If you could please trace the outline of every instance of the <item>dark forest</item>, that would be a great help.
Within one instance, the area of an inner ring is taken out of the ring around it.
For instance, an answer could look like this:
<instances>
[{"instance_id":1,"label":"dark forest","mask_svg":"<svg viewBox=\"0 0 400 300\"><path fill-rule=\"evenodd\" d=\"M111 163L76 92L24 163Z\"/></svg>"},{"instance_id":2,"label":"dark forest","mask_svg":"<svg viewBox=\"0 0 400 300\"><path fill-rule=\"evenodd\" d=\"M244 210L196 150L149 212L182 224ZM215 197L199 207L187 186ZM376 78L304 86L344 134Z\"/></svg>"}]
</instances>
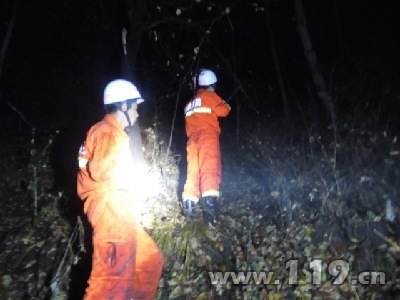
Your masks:
<instances>
[{"instance_id":1,"label":"dark forest","mask_svg":"<svg viewBox=\"0 0 400 300\"><path fill-rule=\"evenodd\" d=\"M77 152L89 128L104 116L103 91L106 84L116 78L128 78L134 82L145 100L139 109L140 120L135 142L142 153L152 179L141 222L163 252L165 261L157 299L398 299L400 294L400 159L399 132L400 96L400 6L393 1L295 0L189 0L139 0L33 1L7 0L0 4L0 180L0 260L1 264L0 299L82 299L91 267L91 230L76 192ZM186 144L184 106L195 93L195 77L202 68L212 69L218 77L217 92L232 108L230 115L220 121L222 132L220 137L222 161L221 210L217 225L210 227L197 220L186 220L181 214L180 199L186 175ZM272 273L270 281L234 277L241 272ZM233 272L227 282L220 282L213 276L219 272Z\"/></svg>"}]
</instances>

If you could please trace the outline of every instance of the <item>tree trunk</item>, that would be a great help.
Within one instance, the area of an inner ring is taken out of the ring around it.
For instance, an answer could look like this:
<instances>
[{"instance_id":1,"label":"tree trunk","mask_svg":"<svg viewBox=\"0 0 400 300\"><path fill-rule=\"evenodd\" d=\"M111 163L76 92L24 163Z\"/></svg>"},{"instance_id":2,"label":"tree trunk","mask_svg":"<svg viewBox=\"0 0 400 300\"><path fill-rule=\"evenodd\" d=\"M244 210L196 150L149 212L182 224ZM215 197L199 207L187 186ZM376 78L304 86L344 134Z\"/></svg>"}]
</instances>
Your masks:
<instances>
[{"instance_id":1,"label":"tree trunk","mask_svg":"<svg viewBox=\"0 0 400 300\"><path fill-rule=\"evenodd\" d=\"M311 40L308 31L303 6L302 0L294 0L296 16L298 24L297 28L303 45L306 58L310 67L315 88L318 92L318 95L321 100L331 119L332 125L334 129L336 135L336 116L334 104L331 95L327 89L326 84L318 65L315 51L313 50Z\"/></svg>"},{"instance_id":2,"label":"tree trunk","mask_svg":"<svg viewBox=\"0 0 400 300\"><path fill-rule=\"evenodd\" d=\"M144 29L142 25L144 21L146 9L146 0L126 0L127 12L130 24L129 34L127 44L128 60L131 70L133 70L133 80L136 80L137 55L140 48Z\"/></svg>"},{"instance_id":3,"label":"tree trunk","mask_svg":"<svg viewBox=\"0 0 400 300\"><path fill-rule=\"evenodd\" d=\"M143 28L139 25L143 23L145 12L145 0L127 0L126 3L128 16L130 23L130 30L128 39L126 39L127 35L126 28L123 29L122 40L124 53L122 59L121 68L122 76L126 79L131 81L137 84L136 79L136 64L138 51L139 51L143 34ZM132 155L135 163L138 168L144 168L145 164L141 134L139 118L132 127L127 132L130 138L130 146Z\"/></svg>"},{"instance_id":4,"label":"tree trunk","mask_svg":"<svg viewBox=\"0 0 400 300\"><path fill-rule=\"evenodd\" d=\"M278 57L276 49L275 42L272 29L270 15L270 0L268 0L267 3L266 16L268 33L269 33L269 43L274 65L281 94L283 107L286 120L290 120L291 118L291 111L286 92L284 84L280 66Z\"/></svg>"},{"instance_id":5,"label":"tree trunk","mask_svg":"<svg viewBox=\"0 0 400 300\"><path fill-rule=\"evenodd\" d=\"M337 0L334 0L333 3L334 8L333 8L336 24L337 39L339 47L340 53L341 54L343 54L344 49L342 40L341 25L340 12L339 14Z\"/></svg>"},{"instance_id":6,"label":"tree trunk","mask_svg":"<svg viewBox=\"0 0 400 300\"><path fill-rule=\"evenodd\" d=\"M13 5L11 18L10 19L10 23L9 23L7 32L2 47L0 54L0 79L1 77L2 72L2 68L4 61L6 52L8 48L12 33L16 18L17 10L17 0L15 0Z\"/></svg>"}]
</instances>

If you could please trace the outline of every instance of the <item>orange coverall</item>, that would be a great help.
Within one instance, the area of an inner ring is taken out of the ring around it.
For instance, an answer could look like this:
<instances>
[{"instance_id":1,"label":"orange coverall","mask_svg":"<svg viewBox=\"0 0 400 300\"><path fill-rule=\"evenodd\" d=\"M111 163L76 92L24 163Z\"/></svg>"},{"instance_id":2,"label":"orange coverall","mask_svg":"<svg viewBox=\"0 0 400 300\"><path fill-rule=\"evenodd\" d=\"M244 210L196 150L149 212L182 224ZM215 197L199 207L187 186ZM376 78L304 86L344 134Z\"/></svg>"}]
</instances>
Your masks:
<instances>
[{"instance_id":1,"label":"orange coverall","mask_svg":"<svg viewBox=\"0 0 400 300\"><path fill-rule=\"evenodd\" d=\"M138 217L138 212L135 194L132 188L140 184L137 180L140 174L135 174L135 168L129 148L129 138L114 116L107 114L103 120L96 124L89 130L85 143L79 151L79 163L80 169L77 180L77 193L84 202L84 210L93 228L93 247L92 268L84 299L89 300L98 300L105 299L121 300L136 299L147 300L154 299L157 289L164 261L163 255L153 240L141 226Z\"/></svg>"},{"instance_id":2,"label":"orange coverall","mask_svg":"<svg viewBox=\"0 0 400 300\"><path fill-rule=\"evenodd\" d=\"M185 107L185 113L186 133L188 138L187 147L187 179L184 188L182 198L194 201L198 201L200 197L211 196L219 197L219 188L221 181L221 161L219 141L220 129L218 117L224 117L228 115L231 109L229 105L225 102L214 92L200 88L195 96Z\"/></svg>"}]
</instances>

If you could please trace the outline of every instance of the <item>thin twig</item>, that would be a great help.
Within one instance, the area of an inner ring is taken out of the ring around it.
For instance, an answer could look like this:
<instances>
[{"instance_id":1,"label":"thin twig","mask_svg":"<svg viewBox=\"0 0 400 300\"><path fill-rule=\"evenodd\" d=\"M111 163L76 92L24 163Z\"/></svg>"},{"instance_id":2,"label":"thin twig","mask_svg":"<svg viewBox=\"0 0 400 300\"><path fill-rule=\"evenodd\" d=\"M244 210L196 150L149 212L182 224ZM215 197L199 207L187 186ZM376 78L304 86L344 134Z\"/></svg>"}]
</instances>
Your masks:
<instances>
[{"instance_id":1,"label":"thin twig","mask_svg":"<svg viewBox=\"0 0 400 300\"><path fill-rule=\"evenodd\" d=\"M0 76L1 78L2 70L2 69L6 53L6 52L8 48L11 37L15 23L17 12L17 0L15 0L13 5L11 18L9 23L7 31L4 42L3 43L2 48L0 52Z\"/></svg>"},{"instance_id":2,"label":"thin twig","mask_svg":"<svg viewBox=\"0 0 400 300\"><path fill-rule=\"evenodd\" d=\"M22 120L32 128L34 128L33 124L27 120L21 112L22 111L20 111L14 106L8 102L7 103L7 104L11 109L17 113Z\"/></svg>"},{"instance_id":3,"label":"thin twig","mask_svg":"<svg viewBox=\"0 0 400 300\"><path fill-rule=\"evenodd\" d=\"M194 64L195 64L195 58L192 62L190 67L184 76L181 82L180 82L176 100L175 105L174 114L172 120L170 136L165 158L164 165L165 165L170 153L170 149L172 145L172 138L175 127L175 123L177 115L178 107L179 100L183 85L185 84ZM205 41L206 37L210 34L211 30L216 22L224 16L225 16L226 12L223 12L223 13L214 19L213 20L205 32L200 41L198 47L199 51L199 53L202 46Z\"/></svg>"},{"instance_id":4,"label":"thin twig","mask_svg":"<svg viewBox=\"0 0 400 300\"><path fill-rule=\"evenodd\" d=\"M375 229L374 228L373 232L383 239L392 246L398 251L400 252L400 246L391 239L387 237Z\"/></svg>"},{"instance_id":5,"label":"thin twig","mask_svg":"<svg viewBox=\"0 0 400 300\"><path fill-rule=\"evenodd\" d=\"M68 256L72 257L71 261L75 264L75 257L77 257L78 253L74 254L73 247L72 247L76 239L79 238L80 246L80 252L86 252L84 245L84 228L80 217L77 218L77 223L69 239L62 259L58 267L56 272L51 281L52 299L58 299L57 297L60 292L59 287L61 282L64 278L69 277L66 273L64 267Z\"/></svg>"}]
</instances>

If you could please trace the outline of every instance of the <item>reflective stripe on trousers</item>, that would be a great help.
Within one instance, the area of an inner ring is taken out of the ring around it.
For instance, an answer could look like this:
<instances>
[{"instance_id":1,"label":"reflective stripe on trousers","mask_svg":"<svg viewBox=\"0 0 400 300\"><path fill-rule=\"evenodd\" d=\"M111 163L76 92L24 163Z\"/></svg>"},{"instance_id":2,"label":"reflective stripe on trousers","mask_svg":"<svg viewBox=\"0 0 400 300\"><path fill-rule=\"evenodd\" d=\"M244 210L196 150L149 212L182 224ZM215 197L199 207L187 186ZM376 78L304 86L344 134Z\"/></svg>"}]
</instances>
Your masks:
<instances>
[{"instance_id":1,"label":"reflective stripe on trousers","mask_svg":"<svg viewBox=\"0 0 400 300\"><path fill-rule=\"evenodd\" d=\"M193 133L189 138L187 144L187 177L182 197L185 199L185 197L192 196L199 198L202 192L213 190L214 191L219 191L219 187L221 182L221 161L219 141L219 133L211 130Z\"/></svg>"}]
</instances>

